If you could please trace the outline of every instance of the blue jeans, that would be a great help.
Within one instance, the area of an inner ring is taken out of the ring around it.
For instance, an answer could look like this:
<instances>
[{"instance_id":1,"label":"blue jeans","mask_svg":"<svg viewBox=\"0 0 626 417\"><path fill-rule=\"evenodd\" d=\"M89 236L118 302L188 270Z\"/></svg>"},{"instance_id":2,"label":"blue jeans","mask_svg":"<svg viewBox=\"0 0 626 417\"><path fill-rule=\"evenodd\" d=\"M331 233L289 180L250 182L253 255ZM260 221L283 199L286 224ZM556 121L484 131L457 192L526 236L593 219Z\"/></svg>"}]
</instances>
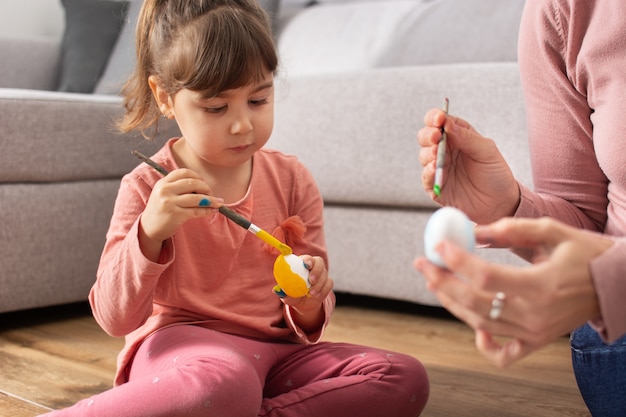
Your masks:
<instances>
[{"instance_id":1,"label":"blue jeans","mask_svg":"<svg viewBox=\"0 0 626 417\"><path fill-rule=\"evenodd\" d=\"M574 373L582 396L593 417L626 417L626 336L609 345L603 342L596 331L586 324L572 333L570 340Z\"/></svg>"}]
</instances>

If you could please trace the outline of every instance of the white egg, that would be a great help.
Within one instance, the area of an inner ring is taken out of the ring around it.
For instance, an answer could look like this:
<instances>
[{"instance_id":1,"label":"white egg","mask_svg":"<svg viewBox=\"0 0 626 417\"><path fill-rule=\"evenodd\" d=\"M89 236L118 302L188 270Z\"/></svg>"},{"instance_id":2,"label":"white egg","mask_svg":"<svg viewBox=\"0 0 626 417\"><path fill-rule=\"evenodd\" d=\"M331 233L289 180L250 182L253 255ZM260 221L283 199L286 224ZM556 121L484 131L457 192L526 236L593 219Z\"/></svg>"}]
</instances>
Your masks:
<instances>
[{"instance_id":1,"label":"white egg","mask_svg":"<svg viewBox=\"0 0 626 417\"><path fill-rule=\"evenodd\" d=\"M473 252L475 247L474 225L462 211L453 207L443 207L433 213L426 225L424 232L424 248L426 258L431 262L445 268L447 266L435 250L438 243L444 240L447 240L452 242L469 252Z\"/></svg>"}]
</instances>

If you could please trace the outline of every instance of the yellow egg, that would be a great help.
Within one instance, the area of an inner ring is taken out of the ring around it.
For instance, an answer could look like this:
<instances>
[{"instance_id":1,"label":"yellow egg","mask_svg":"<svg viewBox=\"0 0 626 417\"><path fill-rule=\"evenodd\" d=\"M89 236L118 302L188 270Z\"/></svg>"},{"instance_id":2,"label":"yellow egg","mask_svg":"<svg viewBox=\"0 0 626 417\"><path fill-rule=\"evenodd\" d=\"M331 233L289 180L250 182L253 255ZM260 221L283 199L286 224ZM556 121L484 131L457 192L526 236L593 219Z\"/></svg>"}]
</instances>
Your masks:
<instances>
[{"instance_id":1,"label":"yellow egg","mask_svg":"<svg viewBox=\"0 0 626 417\"><path fill-rule=\"evenodd\" d=\"M284 255L280 254L277 258L274 264L274 276L280 290L290 297L299 298L307 295L310 287L308 276L309 272L300 258L294 254Z\"/></svg>"}]
</instances>

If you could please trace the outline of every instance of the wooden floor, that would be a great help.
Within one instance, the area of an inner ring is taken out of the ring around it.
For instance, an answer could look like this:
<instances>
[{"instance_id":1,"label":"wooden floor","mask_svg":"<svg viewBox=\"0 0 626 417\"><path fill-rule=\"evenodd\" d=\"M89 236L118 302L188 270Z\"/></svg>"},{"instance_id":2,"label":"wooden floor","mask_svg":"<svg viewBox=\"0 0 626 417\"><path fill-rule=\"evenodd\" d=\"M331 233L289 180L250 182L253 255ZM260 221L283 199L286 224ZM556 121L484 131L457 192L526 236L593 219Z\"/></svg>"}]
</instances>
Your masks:
<instances>
[{"instance_id":1,"label":"wooden floor","mask_svg":"<svg viewBox=\"0 0 626 417\"><path fill-rule=\"evenodd\" d=\"M426 417L454 417L465 416L488 417L516 417L521 416L544 417L590 416L577 390L571 367L568 340L564 338L506 370L497 369L476 352L473 346L473 334L465 325L451 318L442 310L374 299L340 296L337 309L325 339L365 344L407 353L419 358L430 373L431 397L422 415ZM122 345L122 340L109 337L100 330L91 317L87 305L81 304L64 307L0 315L0 417L31 417L55 408L60 408L111 387L116 355Z\"/></svg>"}]
</instances>

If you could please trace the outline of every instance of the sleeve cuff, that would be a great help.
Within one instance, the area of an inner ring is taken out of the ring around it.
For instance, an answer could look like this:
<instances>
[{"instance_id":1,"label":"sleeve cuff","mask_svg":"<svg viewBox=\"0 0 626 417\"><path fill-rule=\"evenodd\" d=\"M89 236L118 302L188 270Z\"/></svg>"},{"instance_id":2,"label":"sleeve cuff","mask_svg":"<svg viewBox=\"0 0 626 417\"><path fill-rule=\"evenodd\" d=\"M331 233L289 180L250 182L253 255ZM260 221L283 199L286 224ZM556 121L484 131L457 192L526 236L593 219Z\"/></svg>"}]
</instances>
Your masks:
<instances>
[{"instance_id":1,"label":"sleeve cuff","mask_svg":"<svg viewBox=\"0 0 626 417\"><path fill-rule=\"evenodd\" d=\"M626 294L626 237L614 240L614 245L605 252L590 262L590 269L600 307L601 317L589 323L596 329L603 339L609 343L616 340L626 334L626 304L623 299Z\"/></svg>"},{"instance_id":2,"label":"sleeve cuff","mask_svg":"<svg viewBox=\"0 0 626 417\"><path fill-rule=\"evenodd\" d=\"M305 344L315 344L321 341L335 306L335 295L331 292L326 298L323 303L324 317L325 315L324 322L318 331L312 334L307 334L300 328L296 325L288 305L284 304L284 314L289 328L294 332L297 337L297 340Z\"/></svg>"},{"instance_id":3,"label":"sleeve cuff","mask_svg":"<svg viewBox=\"0 0 626 417\"><path fill-rule=\"evenodd\" d=\"M161 274L163 270L170 266L174 260L175 254L172 238L169 239L164 242L159 258L158 262L153 262L145 257L139 245L139 239L135 238L132 244L131 250L133 254L133 259L138 260L139 269L145 271L148 275L157 274ZM139 224L141 217L140 216L129 231L129 235L134 236L138 236L139 232Z\"/></svg>"},{"instance_id":4,"label":"sleeve cuff","mask_svg":"<svg viewBox=\"0 0 626 417\"><path fill-rule=\"evenodd\" d=\"M516 211L513 217L534 218L539 217L534 200L534 194L532 190L523 184L518 182L520 190L520 202Z\"/></svg>"}]
</instances>

